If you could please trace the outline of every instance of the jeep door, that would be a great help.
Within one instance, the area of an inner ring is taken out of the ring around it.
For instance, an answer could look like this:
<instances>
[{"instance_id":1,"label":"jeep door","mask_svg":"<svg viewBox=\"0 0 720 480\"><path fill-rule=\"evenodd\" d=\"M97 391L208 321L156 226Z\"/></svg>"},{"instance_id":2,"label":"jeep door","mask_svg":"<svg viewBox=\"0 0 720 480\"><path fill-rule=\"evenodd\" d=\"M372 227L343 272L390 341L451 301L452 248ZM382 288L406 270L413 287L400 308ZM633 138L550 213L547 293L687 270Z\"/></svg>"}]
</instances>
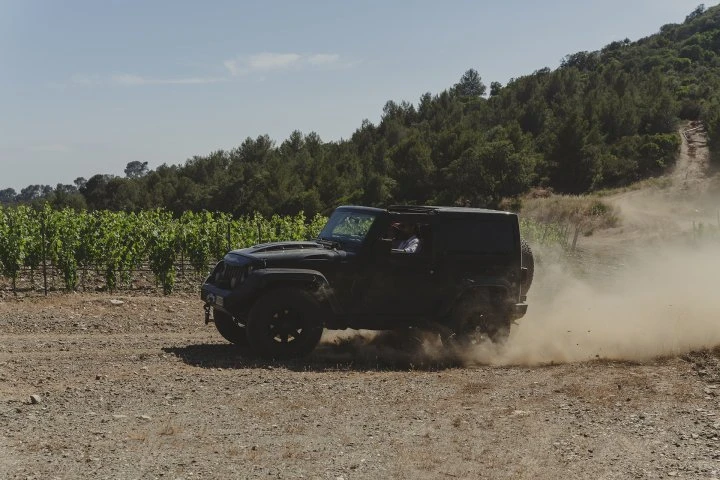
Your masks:
<instances>
[{"instance_id":1,"label":"jeep door","mask_svg":"<svg viewBox=\"0 0 720 480\"><path fill-rule=\"evenodd\" d=\"M414 253L406 253L398 250L380 251L375 248L373 261L368 262L367 282L362 296L361 313L383 316L403 317L411 323L413 319L422 320L437 308L442 289L435 274L435 258L433 248L432 218L427 215L416 216L390 217L390 223L404 221L417 225L420 242L419 249Z\"/></svg>"}]
</instances>

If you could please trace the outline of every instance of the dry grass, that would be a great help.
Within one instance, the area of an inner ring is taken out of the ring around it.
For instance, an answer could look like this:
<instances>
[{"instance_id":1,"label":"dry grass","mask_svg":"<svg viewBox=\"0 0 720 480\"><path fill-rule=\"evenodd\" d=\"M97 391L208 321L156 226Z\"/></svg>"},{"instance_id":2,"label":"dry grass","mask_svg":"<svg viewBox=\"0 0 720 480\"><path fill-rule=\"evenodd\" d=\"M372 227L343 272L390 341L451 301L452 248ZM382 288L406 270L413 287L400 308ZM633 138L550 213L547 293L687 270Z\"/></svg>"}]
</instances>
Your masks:
<instances>
[{"instance_id":1,"label":"dry grass","mask_svg":"<svg viewBox=\"0 0 720 480\"><path fill-rule=\"evenodd\" d=\"M668 188L672 185L672 178L669 176L664 176L660 177L655 177L642 180L623 187L620 187L612 189L606 189L600 190L594 193L595 196L604 197L629 192L641 190L664 190Z\"/></svg>"},{"instance_id":2,"label":"dry grass","mask_svg":"<svg viewBox=\"0 0 720 480\"><path fill-rule=\"evenodd\" d=\"M597 196L582 196L553 195L543 198L530 198L523 202L522 215L540 223L550 224L565 223L582 226L585 232L597 229L611 228L617 226L619 222L617 209Z\"/></svg>"}]
</instances>

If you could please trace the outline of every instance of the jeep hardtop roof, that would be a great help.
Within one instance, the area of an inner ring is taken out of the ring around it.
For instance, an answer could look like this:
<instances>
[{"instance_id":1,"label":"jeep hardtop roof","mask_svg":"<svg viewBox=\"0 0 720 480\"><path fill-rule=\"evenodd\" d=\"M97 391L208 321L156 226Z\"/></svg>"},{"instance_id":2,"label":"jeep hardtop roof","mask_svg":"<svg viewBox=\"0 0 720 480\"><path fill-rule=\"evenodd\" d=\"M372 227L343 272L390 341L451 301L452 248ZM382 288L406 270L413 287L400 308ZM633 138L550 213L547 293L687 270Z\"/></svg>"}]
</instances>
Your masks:
<instances>
[{"instance_id":1,"label":"jeep hardtop roof","mask_svg":"<svg viewBox=\"0 0 720 480\"><path fill-rule=\"evenodd\" d=\"M348 205L337 207L337 211L343 209L358 211L365 211L369 213L383 213L387 212L394 213L443 213L488 214L496 214L515 215L514 213L505 211L479 208L463 207L435 206L401 205L391 205L385 209L373 207Z\"/></svg>"}]
</instances>

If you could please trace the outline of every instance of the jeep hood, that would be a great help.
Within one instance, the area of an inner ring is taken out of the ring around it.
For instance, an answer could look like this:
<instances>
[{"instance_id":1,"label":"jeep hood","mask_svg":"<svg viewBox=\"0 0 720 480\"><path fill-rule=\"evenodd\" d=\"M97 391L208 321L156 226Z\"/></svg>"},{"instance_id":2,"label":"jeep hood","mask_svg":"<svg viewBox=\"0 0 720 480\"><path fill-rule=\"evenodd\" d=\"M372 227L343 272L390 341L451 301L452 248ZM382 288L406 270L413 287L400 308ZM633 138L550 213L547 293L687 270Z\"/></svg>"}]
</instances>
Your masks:
<instances>
[{"instance_id":1,"label":"jeep hood","mask_svg":"<svg viewBox=\"0 0 720 480\"><path fill-rule=\"evenodd\" d=\"M234 250L228 253L225 257L225 261L230 263L241 264L249 263L253 260L262 260L266 266L276 266L284 265L288 262L301 262L305 260L331 260L345 257L346 252L333 249L313 241L288 241L284 242L274 242L261 244L246 248Z\"/></svg>"}]
</instances>

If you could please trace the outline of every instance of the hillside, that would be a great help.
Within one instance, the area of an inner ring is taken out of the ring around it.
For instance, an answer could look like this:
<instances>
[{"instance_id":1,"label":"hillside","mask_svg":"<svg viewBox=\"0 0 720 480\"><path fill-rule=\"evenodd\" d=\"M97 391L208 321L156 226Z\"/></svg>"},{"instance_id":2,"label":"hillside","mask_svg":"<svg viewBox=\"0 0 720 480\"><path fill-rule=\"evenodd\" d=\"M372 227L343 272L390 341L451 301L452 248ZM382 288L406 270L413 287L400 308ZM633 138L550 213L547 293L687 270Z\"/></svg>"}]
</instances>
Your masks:
<instances>
[{"instance_id":1,"label":"hillside","mask_svg":"<svg viewBox=\"0 0 720 480\"><path fill-rule=\"evenodd\" d=\"M505 198L518 197L533 187L551 188L557 192L576 194L625 185L664 172L673 165L681 145L676 126L687 120L701 120L706 127L711 150L720 140L720 5L706 10L701 5L681 23L662 26L657 34L633 42L626 40L612 43L597 51L568 54L558 69L545 68L502 85L493 81L488 89L477 70L469 69L456 84L437 94L425 93L417 103L387 101L378 125L366 121L345 141L324 143L317 134L296 132L277 146L267 135L244 140L237 148L193 157L181 165L164 165L150 172L145 162L129 161L125 178L103 175L77 179L76 185L30 186L17 194L9 188L0 192L0 201L7 203L49 200L53 205L95 209L132 210L162 207L178 213L187 210L214 210L234 213L294 213L303 210L309 217L343 203L382 205L390 203L444 204L495 207Z\"/></svg>"}]
</instances>

